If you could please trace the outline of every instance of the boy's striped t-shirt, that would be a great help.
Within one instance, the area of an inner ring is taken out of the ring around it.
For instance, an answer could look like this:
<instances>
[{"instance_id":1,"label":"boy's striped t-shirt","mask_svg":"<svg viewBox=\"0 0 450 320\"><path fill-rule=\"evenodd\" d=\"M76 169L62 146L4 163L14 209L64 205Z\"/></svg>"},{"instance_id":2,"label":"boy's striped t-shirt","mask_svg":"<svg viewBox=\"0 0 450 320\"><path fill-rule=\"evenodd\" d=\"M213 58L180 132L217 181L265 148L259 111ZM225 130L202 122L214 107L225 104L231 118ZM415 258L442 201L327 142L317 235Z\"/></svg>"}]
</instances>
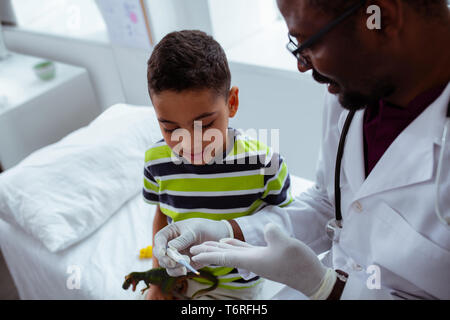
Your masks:
<instances>
[{"instance_id":1,"label":"boy's striped t-shirt","mask_svg":"<svg viewBox=\"0 0 450 320\"><path fill-rule=\"evenodd\" d=\"M160 140L146 151L145 159L143 196L146 201L152 204L158 204L162 212L167 216L169 221L178 221L191 218L204 218L216 220L228 220L254 213L268 205L274 205L282 207L289 205L293 200L290 188L290 179L286 163L280 155L264 144L243 134L238 130L229 128L228 132L231 143L223 154L223 159L217 159L208 164L202 165L191 164L173 152L164 140ZM232 289L245 288L255 285L258 281L258 277L246 281L240 277L236 269L212 266L207 268L219 277L219 287ZM204 279L195 279L201 283Z\"/></svg>"}]
</instances>

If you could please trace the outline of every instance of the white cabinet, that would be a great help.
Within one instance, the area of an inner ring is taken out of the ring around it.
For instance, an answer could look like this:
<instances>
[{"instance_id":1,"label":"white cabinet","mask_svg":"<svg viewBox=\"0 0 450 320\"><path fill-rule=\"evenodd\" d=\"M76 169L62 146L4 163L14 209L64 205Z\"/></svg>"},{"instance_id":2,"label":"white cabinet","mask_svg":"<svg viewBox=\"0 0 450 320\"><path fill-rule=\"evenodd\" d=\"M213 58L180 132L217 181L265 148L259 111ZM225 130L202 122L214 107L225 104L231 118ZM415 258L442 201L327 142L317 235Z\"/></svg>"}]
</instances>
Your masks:
<instances>
[{"instance_id":1,"label":"white cabinet","mask_svg":"<svg viewBox=\"0 0 450 320\"><path fill-rule=\"evenodd\" d=\"M40 80L34 73L33 66L44 59L13 53L9 58L0 61L0 96L6 96L6 105L0 101L0 162L5 170L15 165L35 150L59 140L71 132L90 123L93 119L101 113L101 109L97 102L87 71L82 68L55 62L56 70L55 78L47 81Z\"/></svg>"}]
</instances>

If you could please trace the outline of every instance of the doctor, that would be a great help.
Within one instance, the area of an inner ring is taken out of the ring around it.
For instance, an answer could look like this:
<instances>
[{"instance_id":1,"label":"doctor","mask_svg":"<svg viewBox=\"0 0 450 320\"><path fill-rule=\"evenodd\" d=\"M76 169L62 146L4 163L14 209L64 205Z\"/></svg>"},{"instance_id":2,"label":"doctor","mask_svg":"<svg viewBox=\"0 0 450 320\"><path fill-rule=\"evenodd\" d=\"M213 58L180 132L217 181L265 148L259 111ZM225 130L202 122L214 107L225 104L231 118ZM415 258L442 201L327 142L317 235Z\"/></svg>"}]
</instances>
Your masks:
<instances>
[{"instance_id":1,"label":"doctor","mask_svg":"<svg viewBox=\"0 0 450 320\"><path fill-rule=\"evenodd\" d=\"M171 275L181 275L185 270L164 255L168 243L191 257L193 266L216 264L238 268L243 275L252 273L286 284L313 299L450 299L450 228L440 221L435 212L437 166L440 152L444 147L439 194L439 204L448 217L450 209L450 143L443 147L441 140L450 94L450 25L449 10L445 0L378 0L374 1L322 0L278 0L278 5L289 29L289 48L297 58L299 72L311 71L315 80L328 85L329 94L326 99L321 153L319 159L315 186L297 198L293 204L283 209L269 206L254 215L242 217L228 222L193 219L172 224L156 234L154 253ZM381 29L369 28L367 7L377 5L381 14ZM335 190L335 173L340 136L346 136L337 185ZM334 232L326 232L327 223L334 220L337 212L343 216L334 222ZM316 255L328 250L327 257L320 262ZM350 112L354 112L352 121L347 120ZM348 132L343 133L346 121Z\"/></svg>"}]
</instances>

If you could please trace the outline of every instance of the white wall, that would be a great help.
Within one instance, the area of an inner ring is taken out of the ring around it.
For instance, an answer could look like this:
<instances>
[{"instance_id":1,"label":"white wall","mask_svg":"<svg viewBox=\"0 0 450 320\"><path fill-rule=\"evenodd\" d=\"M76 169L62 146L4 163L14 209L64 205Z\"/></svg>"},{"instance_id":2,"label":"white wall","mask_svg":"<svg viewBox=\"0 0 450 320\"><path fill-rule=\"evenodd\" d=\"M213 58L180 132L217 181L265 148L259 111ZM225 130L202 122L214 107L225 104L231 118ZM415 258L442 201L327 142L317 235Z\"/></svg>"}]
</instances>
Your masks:
<instances>
[{"instance_id":1,"label":"white wall","mask_svg":"<svg viewBox=\"0 0 450 320\"><path fill-rule=\"evenodd\" d=\"M231 47L238 43L243 39L262 29L277 19L278 13L274 0L228 0L224 1L212 0L147 0L147 5L152 26L153 36L156 42L162 39L164 35L174 30L189 29L198 29L214 36L217 41L225 48Z\"/></svg>"},{"instance_id":2,"label":"white wall","mask_svg":"<svg viewBox=\"0 0 450 320\"><path fill-rule=\"evenodd\" d=\"M87 69L97 95L97 99L100 105L103 110L114 103L126 101L121 81L121 76L117 68L114 53L109 45L96 42L92 42L49 35L20 30L15 28L4 28L4 34L5 42L8 49L16 52L40 57L83 67Z\"/></svg>"},{"instance_id":3,"label":"white wall","mask_svg":"<svg viewBox=\"0 0 450 320\"><path fill-rule=\"evenodd\" d=\"M147 0L146 3L148 9L149 19L150 20L153 39L155 43L159 42L164 36L166 34L172 31L177 28L178 22L177 23L178 16L176 11L176 7L174 1L170 0Z\"/></svg>"},{"instance_id":4,"label":"white wall","mask_svg":"<svg viewBox=\"0 0 450 320\"><path fill-rule=\"evenodd\" d=\"M240 105L237 115L231 119L230 126L237 128L248 129L252 128L259 129L280 129L280 152L285 158L290 172L301 177L314 180L317 160L320 146L325 88L312 80L309 75L301 75L297 72L291 71L284 71L232 62L230 66L232 74L232 85L238 86L240 90Z\"/></svg>"},{"instance_id":5,"label":"white wall","mask_svg":"<svg viewBox=\"0 0 450 320\"><path fill-rule=\"evenodd\" d=\"M151 52L135 49L119 47L113 47L113 53L115 58L115 62L119 75L126 103L137 105L152 105L148 94L147 85L147 62L151 54Z\"/></svg>"},{"instance_id":6,"label":"white wall","mask_svg":"<svg viewBox=\"0 0 450 320\"><path fill-rule=\"evenodd\" d=\"M103 43L95 41L89 41L52 35L48 35L14 28L5 28L4 35L6 45L9 50L21 53L40 57L83 67L87 69L94 87L100 107L104 110L115 103L125 102L138 105L151 105L147 91L147 78L146 71L147 61L151 53L144 50L112 46L108 43Z\"/></svg>"},{"instance_id":7,"label":"white wall","mask_svg":"<svg viewBox=\"0 0 450 320\"><path fill-rule=\"evenodd\" d=\"M148 8L150 17L153 36L155 43L159 42L167 33L177 30L186 29L196 29L201 30L209 34L212 34L212 27L209 13L209 9L207 0L147 0L146 4Z\"/></svg>"},{"instance_id":8,"label":"white wall","mask_svg":"<svg viewBox=\"0 0 450 320\"><path fill-rule=\"evenodd\" d=\"M224 1L208 0L209 12L211 17L213 34L216 40L225 48L229 48L235 45L247 37L262 29L276 20L277 16L274 0L228 0Z\"/></svg>"}]
</instances>

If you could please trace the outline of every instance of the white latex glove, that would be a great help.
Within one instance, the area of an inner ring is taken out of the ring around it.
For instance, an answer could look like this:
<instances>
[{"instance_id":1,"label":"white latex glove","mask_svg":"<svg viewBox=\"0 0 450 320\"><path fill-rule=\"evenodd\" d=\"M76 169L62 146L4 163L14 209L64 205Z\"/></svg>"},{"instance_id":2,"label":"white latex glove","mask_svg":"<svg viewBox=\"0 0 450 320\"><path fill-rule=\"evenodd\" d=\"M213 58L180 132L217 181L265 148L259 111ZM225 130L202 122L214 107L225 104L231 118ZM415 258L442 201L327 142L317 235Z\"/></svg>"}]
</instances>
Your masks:
<instances>
[{"instance_id":1,"label":"white latex glove","mask_svg":"<svg viewBox=\"0 0 450 320\"><path fill-rule=\"evenodd\" d=\"M187 271L185 267L168 257L166 253L167 247L171 247L181 253L187 262L190 263L190 256L189 249L191 246L200 244L206 241L217 241L223 238L233 237L231 225L226 221L217 221L206 219L194 218L176 222L169 225L160 230L155 236L153 247L153 254L157 259L161 267L166 268L168 274L173 277L186 275ZM203 265L191 263L191 266L198 270Z\"/></svg>"},{"instance_id":2,"label":"white latex glove","mask_svg":"<svg viewBox=\"0 0 450 320\"><path fill-rule=\"evenodd\" d=\"M314 299L326 299L331 292L336 280L336 275L335 271L323 265L312 250L302 242L285 234L277 225L271 223L265 226L264 236L268 246L264 247L250 245L236 239L224 239L219 242L207 242L191 248L192 260L197 263L204 265L212 264L248 270L264 278L285 284Z\"/></svg>"}]
</instances>

